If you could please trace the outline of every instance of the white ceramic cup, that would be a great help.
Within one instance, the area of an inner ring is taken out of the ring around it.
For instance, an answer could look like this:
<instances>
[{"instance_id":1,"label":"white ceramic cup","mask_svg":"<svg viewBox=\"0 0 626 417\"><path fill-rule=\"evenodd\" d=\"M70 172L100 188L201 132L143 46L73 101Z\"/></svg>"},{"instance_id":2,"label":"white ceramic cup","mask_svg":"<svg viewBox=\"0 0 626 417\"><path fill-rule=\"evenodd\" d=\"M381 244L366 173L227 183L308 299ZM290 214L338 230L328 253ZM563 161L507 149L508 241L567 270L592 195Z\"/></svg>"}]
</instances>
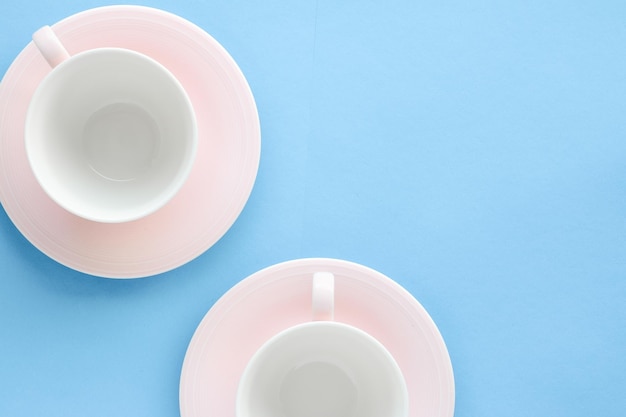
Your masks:
<instances>
[{"instance_id":1,"label":"white ceramic cup","mask_svg":"<svg viewBox=\"0 0 626 417\"><path fill-rule=\"evenodd\" d=\"M400 369L392 356L381 343L367 333L350 325L332 321L334 310L334 277L331 273L316 273L313 278L313 321L291 327L274 336L255 353L245 368L239 383L236 402L236 417L408 417L408 394L406 385Z\"/></svg>"},{"instance_id":2,"label":"white ceramic cup","mask_svg":"<svg viewBox=\"0 0 626 417\"><path fill-rule=\"evenodd\" d=\"M46 25L32 36L34 43L53 69L39 85L30 102L25 124L25 144L30 165L39 184L54 201L73 214L96 222L117 223L135 220L151 214L166 204L182 187L192 168L197 146L197 129L193 107L182 85L166 68L153 59L137 52L119 48L96 48L70 56L51 28Z\"/></svg>"}]
</instances>

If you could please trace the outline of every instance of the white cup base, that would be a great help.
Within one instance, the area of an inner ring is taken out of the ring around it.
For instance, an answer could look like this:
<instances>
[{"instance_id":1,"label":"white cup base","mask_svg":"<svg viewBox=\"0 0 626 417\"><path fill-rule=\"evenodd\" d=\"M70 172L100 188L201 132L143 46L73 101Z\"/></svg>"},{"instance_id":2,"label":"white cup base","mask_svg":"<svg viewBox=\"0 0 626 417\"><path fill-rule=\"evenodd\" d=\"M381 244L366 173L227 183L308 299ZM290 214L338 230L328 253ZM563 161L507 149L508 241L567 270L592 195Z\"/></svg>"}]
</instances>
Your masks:
<instances>
[{"instance_id":1,"label":"white cup base","mask_svg":"<svg viewBox=\"0 0 626 417\"><path fill-rule=\"evenodd\" d=\"M314 417L318 416L333 417L344 417L354 415L358 402L358 389L355 382L346 370L342 369L342 367L331 362L323 361L316 361L306 363L290 371L283 379L280 392L280 402L285 415L292 417Z\"/></svg>"},{"instance_id":2,"label":"white cup base","mask_svg":"<svg viewBox=\"0 0 626 417\"><path fill-rule=\"evenodd\" d=\"M129 181L134 179L149 170L159 153L160 141L160 133L158 125L152 116L139 105L121 102L108 105L94 112L87 121L83 133L83 144L86 155L86 159L93 170L107 179L119 181Z\"/></svg>"}]
</instances>

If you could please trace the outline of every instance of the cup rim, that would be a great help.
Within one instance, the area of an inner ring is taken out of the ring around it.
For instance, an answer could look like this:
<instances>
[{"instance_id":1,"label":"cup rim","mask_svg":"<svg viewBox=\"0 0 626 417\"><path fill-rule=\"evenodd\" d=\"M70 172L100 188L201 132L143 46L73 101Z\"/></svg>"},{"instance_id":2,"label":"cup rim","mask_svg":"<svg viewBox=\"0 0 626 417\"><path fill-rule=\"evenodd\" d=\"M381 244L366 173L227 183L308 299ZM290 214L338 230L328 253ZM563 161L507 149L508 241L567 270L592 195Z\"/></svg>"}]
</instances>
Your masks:
<instances>
[{"instance_id":1,"label":"cup rim","mask_svg":"<svg viewBox=\"0 0 626 417\"><path fill-rule=\"evenodd\" d=\"M350 324L332 320L319 320L306 322L294 325L278 332L263 343L254 353L248 361L240 377L236 393L235 410L236 417L249 417L246 415L240 415L243 405L244 398L242 398L247 387L251 375L255 370L256 362L271 349L275 343L289 334L313 327L334 327L343 329L351 332L366 340L372 345L376 347L377 352L384 356L393 373L393 379L399 382L402 390L399 408L400 412L399 415L404 417L408 416L409 404L409 400L407 384L400 367L393 356L385 346L377 339L363 330Z\"/></svg>"},{"instance_id":2,"label":"cup rim","mask_svg":"<svg viewBox=\"0 0 626 417\"><path fill-rule=\"evenodd\" d=\"M57 204L74 215L92 221L100 223L122 223L134 221L150 215L164 207L181 189L189 177L196 159L198 144L198 131L196 113L188 93L182 84L169 69L155 59L143 53L128 48L107 46L94 48L78 52L56 66L44 77L35 90L29 102L25 118L24 133L24 143L28 163L37 182L48 196ZM57 196L48 183L33 160L34 146L35 146L32 132L35 121L35 116L36 105L42 98L49 86L67 66L73 65L80 60L92 55L100 55L106 53L123 54L148 62L165 76L178 93L184 104L184 113L189 116L186 121L189 132L186 136L188 148L182 164L175 177L167 188L156 194L155 203L137 209L125 210L121 214L109 213L105 215L97 215L86 210L80 210Z\"/></svg>"}]
</instances>

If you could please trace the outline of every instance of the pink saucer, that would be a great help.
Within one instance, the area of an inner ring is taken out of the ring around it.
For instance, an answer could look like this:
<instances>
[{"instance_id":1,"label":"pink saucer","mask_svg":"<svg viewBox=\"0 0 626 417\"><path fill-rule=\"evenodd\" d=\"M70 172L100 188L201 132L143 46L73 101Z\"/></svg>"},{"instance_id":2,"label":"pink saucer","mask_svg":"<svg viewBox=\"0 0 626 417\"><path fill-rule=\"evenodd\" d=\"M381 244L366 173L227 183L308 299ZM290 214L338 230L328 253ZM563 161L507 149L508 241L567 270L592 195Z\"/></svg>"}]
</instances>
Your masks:
<instances>
[{"instance_id":1,"label":"pink saucer","mask_svg":"<svg viewBox=\"0 0 626 417\"><path fill-rule=\"evenodd\" d=\"M314 272L332 272L335 276L335 320L358 327L378 339L392 354L402 370L409 392L409 417L452 417L454 412L454 381L451 363L445 344L436 326L424 308L403 288L387 277L369 268L345 261L330 259L302 259L279 264L257 272L233 287L214 305L200 323L190 343L183 364L180 383L180 408L182 417L235 417L235 398L239 379L248 361L259 347L272 336L291 326L311 320L311 283Z\"/></svg>"},{"instance_id":2,"label":"pink saucer","mask_svg":"<svg viewBox=\"0 0 626 417\"><path fill-rule=\"evenodd\" d=\"M181 191L164 208L149 216L131 223L103 224L88 221L70 214L54 203L38 185L28 163L23 140L25 115L31 95L50 69L32 42L19 54L6 73L0 85L0 200L11 220L30 242L48 256L69 267L92 275L116 278L134 278L158 274L175 268L200 255L221 238L235 221L247 201L255 180L260 158L260 128L256 106L248 84L235 62L219 43L197 26L177 16L160 10L139 6L109 6L89 10L69 17L53 25L53 29L71 54L97 47L121 47L141 52L159 61L171 71L184 86L196 110L199 138L197 158L189 178Z\"/></svg>"}]
</instances>

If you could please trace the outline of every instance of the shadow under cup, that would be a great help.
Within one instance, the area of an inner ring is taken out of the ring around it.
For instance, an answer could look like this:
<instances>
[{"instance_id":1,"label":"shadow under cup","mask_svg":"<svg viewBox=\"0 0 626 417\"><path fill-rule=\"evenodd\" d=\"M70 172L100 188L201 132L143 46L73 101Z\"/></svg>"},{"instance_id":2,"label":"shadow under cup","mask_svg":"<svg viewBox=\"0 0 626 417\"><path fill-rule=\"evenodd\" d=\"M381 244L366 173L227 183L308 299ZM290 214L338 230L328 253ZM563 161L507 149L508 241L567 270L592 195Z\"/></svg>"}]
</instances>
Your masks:
<instances>
[{"instance_id":1,"label":"shadow under cup","mask_svg":"<svg viewBox=\"0 0 626 417\"><path fill-rule=\"evenodd\" d=\"M250 361L242 376L237 395L237 417L406 417L408 413L408 397L401 371L387 350L375 339L359 329L338 322L318 321L296 326L278 334L259 349Z\"/></svg>"},{"instance_id":2,"label":"shadow under cup","mask_svg":"<svg viewBox=\"0 0 626 417\"><path fill-rule=\"evenodd\" d=\"M26 121L25 138L28 157L36 178L50 197L67 210L86 219L103 222L119 222L135 220L156 211L169 201L181 187L191 170L196 149L196 123L192 106L183 88L169 71L147 56L128 50L116 48L101 48L79 53L60 63L42 82L31 100Z\"/></svg>"}]
</instances>

